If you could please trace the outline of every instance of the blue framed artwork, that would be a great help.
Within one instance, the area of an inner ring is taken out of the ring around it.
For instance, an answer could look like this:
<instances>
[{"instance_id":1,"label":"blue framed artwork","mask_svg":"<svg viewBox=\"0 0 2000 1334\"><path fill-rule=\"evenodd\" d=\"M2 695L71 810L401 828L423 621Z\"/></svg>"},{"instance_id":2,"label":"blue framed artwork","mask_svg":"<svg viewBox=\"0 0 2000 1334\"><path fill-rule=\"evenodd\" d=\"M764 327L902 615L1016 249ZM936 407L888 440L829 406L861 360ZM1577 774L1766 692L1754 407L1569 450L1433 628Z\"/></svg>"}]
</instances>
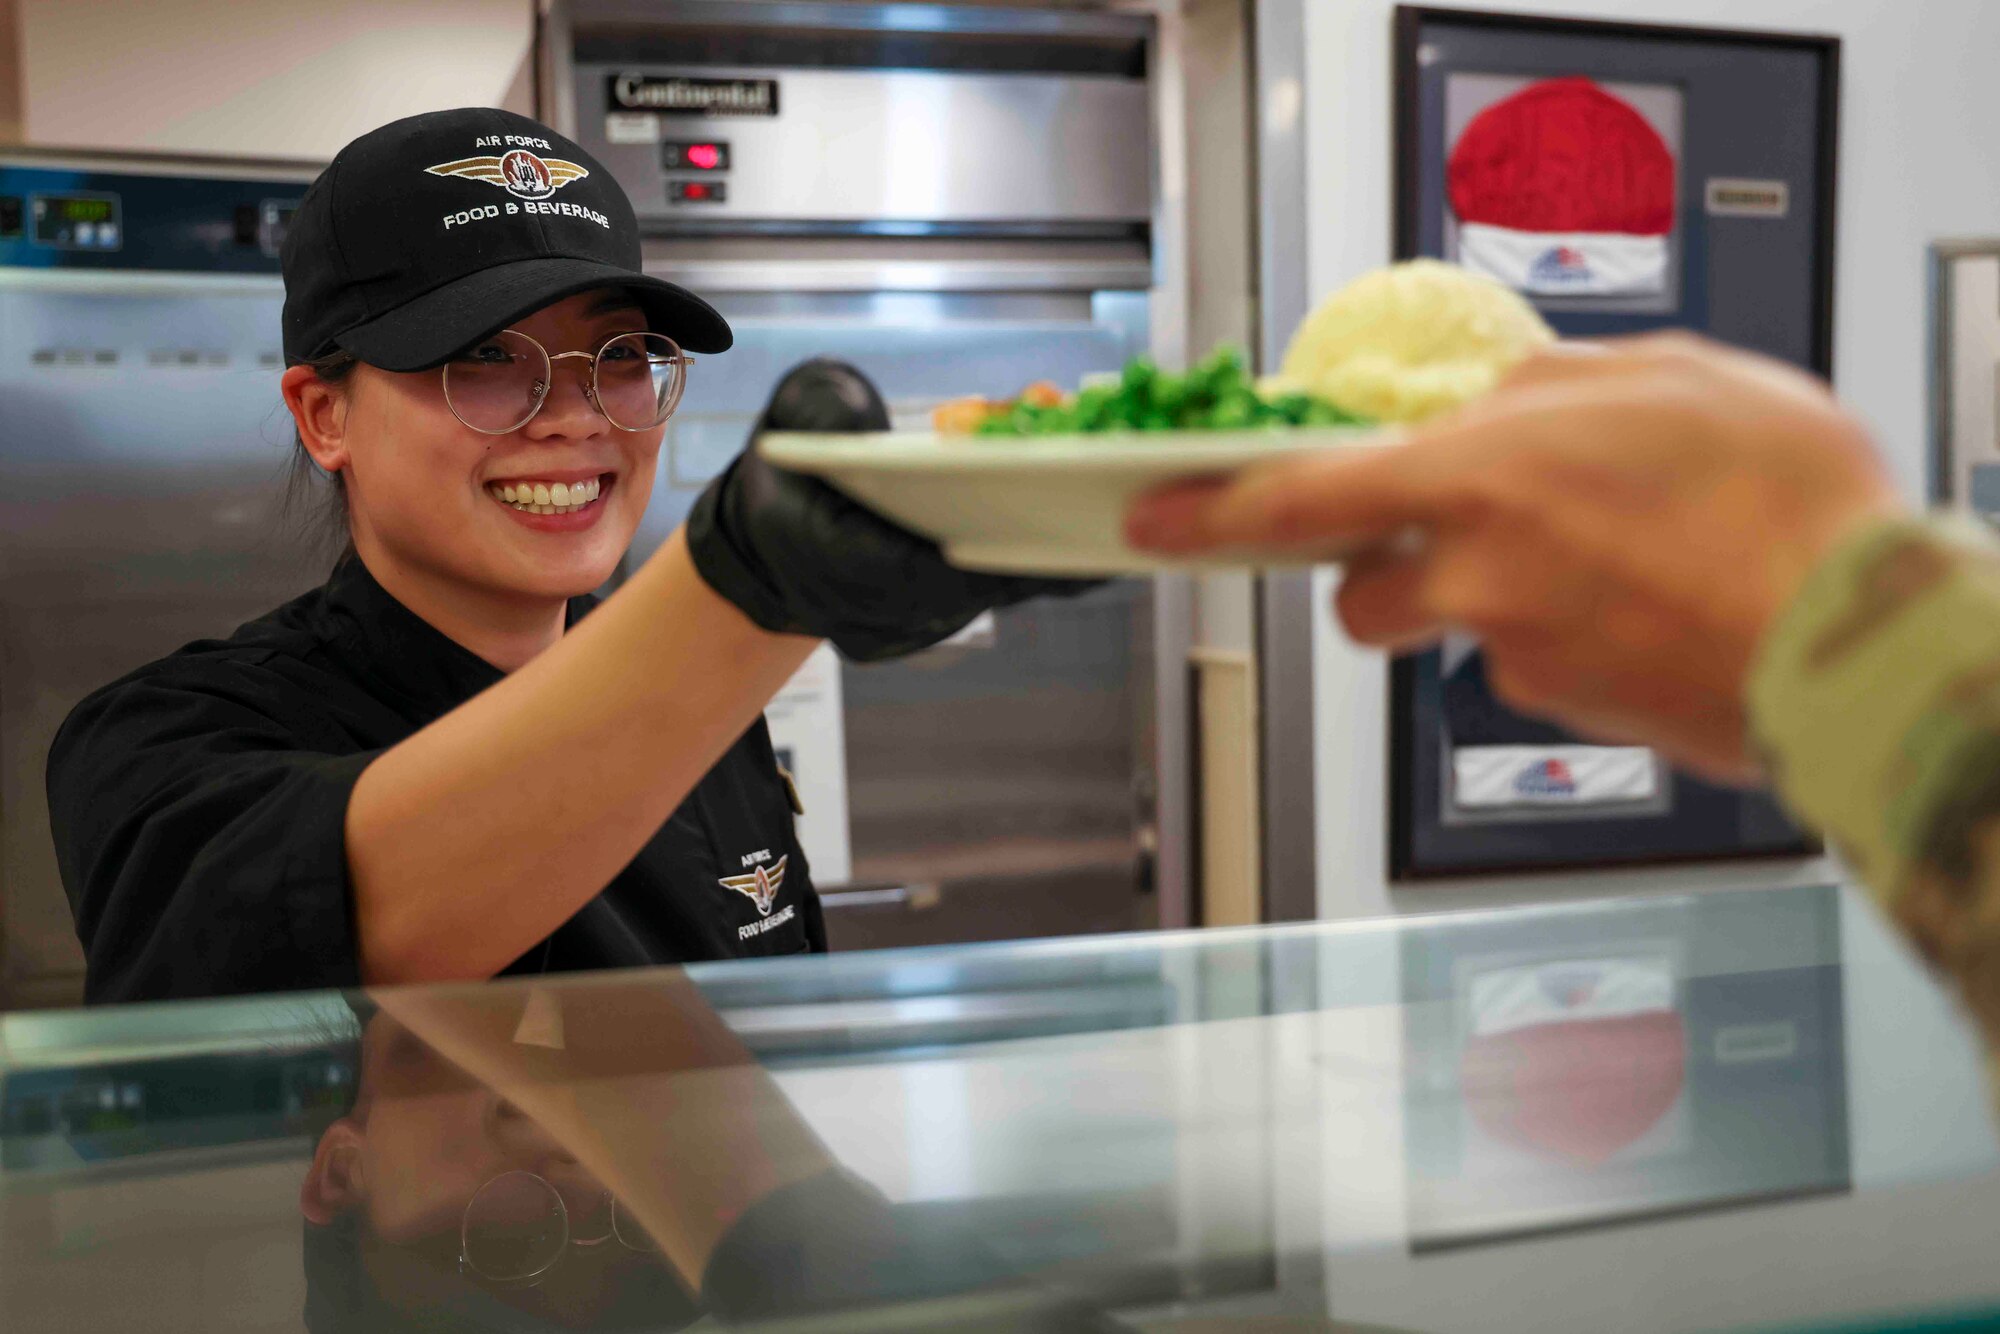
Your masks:
<instances>
[{"instance_id":1,"label":"blue framed artwork","mask_svg":"<svg viewBox=\"0 0 2000 1334\"><path fill-rule=\"evenodd\" d=\"M1397 258L1442 257L1514 288L1564 337L1605 338L1671 328L1692 329L1830 377L1839 39L1821 36L1633 24L1404 6L1395 11L1395 233ZM1766 793L1725 788L1676 770L1645 748L1600 746L1508 709L1490 690L1478 644L1460 641L1398 662L1392 674L1390 870L1396 879L1731 857L1808 855L1818 849Z\"/></svg>"}]
</instances>

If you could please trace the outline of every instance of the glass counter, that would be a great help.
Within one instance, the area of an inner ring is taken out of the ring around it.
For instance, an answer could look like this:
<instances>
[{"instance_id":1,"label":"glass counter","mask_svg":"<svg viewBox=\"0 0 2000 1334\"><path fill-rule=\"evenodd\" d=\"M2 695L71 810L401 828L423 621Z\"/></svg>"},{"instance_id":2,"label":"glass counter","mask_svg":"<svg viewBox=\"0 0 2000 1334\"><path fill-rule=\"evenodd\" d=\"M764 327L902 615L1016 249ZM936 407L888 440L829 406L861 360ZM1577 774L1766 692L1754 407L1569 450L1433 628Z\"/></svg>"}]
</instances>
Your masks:
<instances>
[{"instance_id":1,"label":"glass counter","mask_svg":"<svg viewBox=\"0 0 2000 1334\"><path fill-rule=\"evenodd\" d=\"M1802 886L1368 922L1003 943L502 983L17 1014L0 1018L0 1321L6 1330L533 1330L537 1329L1587 1331L2000 1328L2000 1153L1976 1036L1867 903L1847 889Z\"/></svg>"}]
</instances>

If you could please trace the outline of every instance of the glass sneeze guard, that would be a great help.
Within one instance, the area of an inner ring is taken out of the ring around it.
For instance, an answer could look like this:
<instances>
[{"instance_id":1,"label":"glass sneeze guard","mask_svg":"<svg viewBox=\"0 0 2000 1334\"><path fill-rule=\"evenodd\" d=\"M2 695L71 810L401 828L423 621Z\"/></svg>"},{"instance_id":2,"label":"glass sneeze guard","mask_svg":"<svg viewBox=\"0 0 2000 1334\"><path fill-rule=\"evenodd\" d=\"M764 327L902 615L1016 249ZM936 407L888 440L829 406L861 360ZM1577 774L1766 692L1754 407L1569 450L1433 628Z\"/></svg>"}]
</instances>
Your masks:
<instances>
[{"instance_id":1,"label":"glass sneeze guard","mask_svg":"<svg viewBox=\"0 0 2000 1334\"><path fill-rule=\"evenodd\" d=\"M1689 1330L1903 1328L2000 1307L1990 1240L2000 1216L2000 1156L1976 1038L1862 897L1812 886L1367 922L1017 942L340 995L323 993L0 1016L0 1327L30 1329L799 1329Z\"/></svg>"}]
</instances>

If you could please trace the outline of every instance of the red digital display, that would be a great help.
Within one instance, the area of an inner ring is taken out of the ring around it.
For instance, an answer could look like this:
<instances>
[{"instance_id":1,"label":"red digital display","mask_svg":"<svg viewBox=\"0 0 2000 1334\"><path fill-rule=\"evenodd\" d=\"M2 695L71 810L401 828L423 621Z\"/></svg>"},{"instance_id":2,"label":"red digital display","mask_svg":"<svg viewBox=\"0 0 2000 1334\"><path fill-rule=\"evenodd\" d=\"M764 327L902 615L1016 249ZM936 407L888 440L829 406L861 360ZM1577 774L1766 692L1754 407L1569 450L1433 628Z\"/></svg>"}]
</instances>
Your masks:
<instances>
[{"instance_id":1,"label":"red digital display","mask_svg":"<svg viewBox=\"0 0 2000 1334\"><path fill-rule=\"evenodd\" d=\"M727 172L730 167L730 144L726 141L667 141L662 144L662 166L669 171Z\"/></svg>"},{"instance_id":2,"label":"red digital display","mask_svg":"<svg viewBox=\"0 0 2000 1334\"><path fill-rule=\"evenodd\" d=\"M718 179L702 180L682 180L668 181L668 199L670 203L703 203L718 204L726 201L726 182Z\"/></svg>"}]
</instances>

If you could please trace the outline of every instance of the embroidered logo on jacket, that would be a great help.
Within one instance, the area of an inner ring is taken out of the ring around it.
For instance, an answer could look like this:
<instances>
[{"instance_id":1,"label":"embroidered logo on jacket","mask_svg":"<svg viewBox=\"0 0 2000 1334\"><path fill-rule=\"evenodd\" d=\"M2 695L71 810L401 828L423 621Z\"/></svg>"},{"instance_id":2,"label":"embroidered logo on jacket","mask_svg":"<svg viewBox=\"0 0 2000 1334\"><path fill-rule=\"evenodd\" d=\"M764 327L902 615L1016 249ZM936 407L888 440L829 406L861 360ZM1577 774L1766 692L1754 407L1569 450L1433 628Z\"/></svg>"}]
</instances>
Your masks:
<instances>
[{"instance_id":1,"label":"embroidered logo on jacket","mask_svg":"<svg viewBox=\"0 0 2000 1334\"><path fill-rule=\"evenodd\" d=\"M575 163L558 159L545 159L524 149L514 149L502 155L475 156L425 168L428 174L463 177L497 186L522 199L538 200L547 198L563 187L590 174L587 169Z\"/></svg>"},{"instance_id":2,"label":"embroidered logo on jacket","mask_svg":"<svg viewBox=\"0 0 2000 1334\"><path fill-rule=\"evenodd\" d=\"M783 884L789 855L781 857L769 867L758 865L748 874L720 879L719 883L725 888L745 895L755 903L761 915L768 917L772 910L775 899Z\"/></svg>"}]
</instances>

